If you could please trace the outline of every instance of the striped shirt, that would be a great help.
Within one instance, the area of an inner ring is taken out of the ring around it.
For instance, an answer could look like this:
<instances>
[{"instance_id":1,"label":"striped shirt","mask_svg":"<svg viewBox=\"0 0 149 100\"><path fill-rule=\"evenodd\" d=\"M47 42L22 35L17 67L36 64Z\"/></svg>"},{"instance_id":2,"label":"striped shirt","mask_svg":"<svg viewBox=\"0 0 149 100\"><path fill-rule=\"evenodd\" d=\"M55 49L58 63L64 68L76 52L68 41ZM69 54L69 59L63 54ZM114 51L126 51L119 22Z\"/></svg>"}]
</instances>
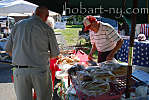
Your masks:
<instances>
[{"instance_id":1,"label":"striped shirt","mask_svg":"<svg viewBox=\"0 0 149 100\"><path fill-rule=\"evenodd\" d=\"M141 24L140 31L140 33L145 34L145 35L148 39L149 35L149 24Z\"/></svg>"},{"instance_id":2,"label":"striped shirt","mask_svg":"<svg viewBox=\"0 0 149 100\"><path fill-rule=\"evenodd\" d=\"M98 32L96 33L92 31L90 31L90 36L91 44L94 44L94 42L98 51L103 52L109 51L113 49L114 49L114 48L116 45L117 41L119 41L121 37L120 36L116 30L110 25L109 24L100 22L100 26Z\"/></svg>"}]
</instances>

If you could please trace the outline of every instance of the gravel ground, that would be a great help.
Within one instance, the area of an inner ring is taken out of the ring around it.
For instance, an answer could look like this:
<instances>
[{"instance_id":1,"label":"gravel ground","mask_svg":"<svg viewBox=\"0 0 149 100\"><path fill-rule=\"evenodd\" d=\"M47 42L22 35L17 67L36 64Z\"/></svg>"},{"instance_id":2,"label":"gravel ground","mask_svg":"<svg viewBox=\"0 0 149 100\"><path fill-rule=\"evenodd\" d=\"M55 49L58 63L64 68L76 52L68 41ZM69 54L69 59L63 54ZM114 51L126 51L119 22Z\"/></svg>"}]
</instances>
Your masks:
<instances>
[{"instance_id":1,"label":"gravel ground","mask_svg":"<svg viewBox=\"0 0 149 100\"><path fill-rule=\"evenodd\" d=\"M0 100L16 100L16 95L15 94L14 87L13 83L0 83Z\"/></svg>"}]
</instances>

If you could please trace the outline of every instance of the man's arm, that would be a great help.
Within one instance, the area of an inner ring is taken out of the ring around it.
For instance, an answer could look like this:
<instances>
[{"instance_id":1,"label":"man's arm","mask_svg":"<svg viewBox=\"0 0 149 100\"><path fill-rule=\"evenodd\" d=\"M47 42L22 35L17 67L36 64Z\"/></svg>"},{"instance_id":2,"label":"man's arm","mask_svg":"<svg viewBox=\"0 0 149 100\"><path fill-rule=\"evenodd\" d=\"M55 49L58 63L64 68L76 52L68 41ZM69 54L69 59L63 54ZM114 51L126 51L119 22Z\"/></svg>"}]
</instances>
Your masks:
<instances>
[{"instance_id":1,"label":"man's arm","mask_svg":"<svg viewBox=\"0 0 149 100\"><path fill-rule=\"evenodd\" d=\"M56 38L55 34L53 29L49 29L48 32L49 48L50 54L50 58L53 59L57 58L60 53L58 44Z\"/></svg>"},{"instance_id":2,"label":"man's arm","mask_svg":"<svg viewBox=\"0 0 149 100\"><path fill-rule=\"evenodd\" d=\"M5 45L5 48L6 52L10 55L8 56L12 56L12 48L13 44L12 37L12 33L11 33Z\"/></svg>"},{"instance_id":3,"label":"man's arm","mask_svg":"<svg viewBox=\"0 0 149 100\"><path fill-rule=\"evenodd\" d=\"M10 56L12 57L12 51L6 51L9 55Z\"/></svg>"},{"instance_id":4,"label":"man's arm","mask_svg":"<svg viewBox=\"0 0 149 100\"><path fill-rule=\"evenodd\" d=\"M12 52L13 44L13 38L16 32L17 27L17 23L16 23L12 30L10 35L9 36L7 41L5 45L5 48L6 52L10 55L8 56L12 56Z\"/></svg>"},{"instance_id":5,"label":"man's arm","mask_svg":"<svg viewBox=\"0 0 149 100\"><path fill-rule=\"evenodd\" d=\"M123 39L121 38L117 43L115 47L110 53L107 57L106 60L109 61L107 60L112 60L113 59L115 54L121 47L123 43Z\"/></svg>"},{"instance_id":6,"label":"man's arm","mask_svg":"<svg viewBox=\"0 0 149 100\"><path fill-rule=\"evenodd\" d=\"M96 50L97 49L95 44L96 43L92 44L92 47L88 56L88 59L91 60L93 59L93 54Z\"/></svg>"}]
</instances>

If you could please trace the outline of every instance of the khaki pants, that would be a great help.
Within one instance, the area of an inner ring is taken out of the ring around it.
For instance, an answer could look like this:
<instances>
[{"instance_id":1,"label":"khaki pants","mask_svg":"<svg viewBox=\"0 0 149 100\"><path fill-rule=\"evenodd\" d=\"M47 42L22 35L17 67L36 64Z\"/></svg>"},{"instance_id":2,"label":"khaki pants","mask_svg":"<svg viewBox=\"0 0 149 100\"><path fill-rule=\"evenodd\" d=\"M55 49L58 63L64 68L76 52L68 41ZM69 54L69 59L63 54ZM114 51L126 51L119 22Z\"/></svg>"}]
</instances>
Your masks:
<instances>
[{"instance_id":1,"label":"khaki pants","mask_svg":"<svg viewBox=\"0 0 149 100\"><path fill-rule=\"evenodd\" d=\"M53 95L52 91L52 87L51 74L50 70L42 70L39 68L16 68L14 72L13 71L14 79L14 85L17 98L17 100L33 100L32 89L33 87L36 92L37 98L37 100L52 100L52 95Z\"/></svg>"}]
</instances>

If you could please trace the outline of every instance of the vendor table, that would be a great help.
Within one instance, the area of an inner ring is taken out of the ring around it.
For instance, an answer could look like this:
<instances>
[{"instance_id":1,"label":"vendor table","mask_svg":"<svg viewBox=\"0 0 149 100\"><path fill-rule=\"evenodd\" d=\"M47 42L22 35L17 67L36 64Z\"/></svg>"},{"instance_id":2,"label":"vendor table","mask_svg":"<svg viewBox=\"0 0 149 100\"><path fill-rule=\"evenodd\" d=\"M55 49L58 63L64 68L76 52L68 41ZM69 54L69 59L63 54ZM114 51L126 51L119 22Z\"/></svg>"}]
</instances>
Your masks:
<instances>
[{"instance_id":1,"label":"vendor table","mask_svg":"<svg viewBox=\"0 0 149 100\"><path fill-rule=\"evenodd\" d=\"M142 66L149 67L149 40L143 41L139 41L135 39L134 42L133 58L133 65L137 65ZM121 48L117 53L117 59L123 62L127 62L128 64L128 59L129 45L130 39L124 39L124 40L123 44Z\"/></svg>"},{"instance_id":2,"label":"vendor table","mask_svg":"<svg viewBox=\"0 0 149 100\"><path fill-rule=\"evenodd\" d=\"M125 91L126 87L126 76L124 76L116 77L115 81L109 83L110 89L110 90L101 95L93 96L89 96L83 93L81 89L80 91L78 88L77 81L76 83L77 78L70 76L72 75L68 76L67 74L57 74L59 71L56 72L56 77L59 79L58 77L61 77L61 85L59 85L58 92L59 96L63 99L61 100L120 100L120 99ZM131 80L132 86L131 91L134 92L135 88L133 88L137 83L137 85L142 84L142 81L144 81L144 77L142 80L142 76L140 79L138 79L140 75L146 75L147 77L147 74L145 73L142 74L141 72L137 70L136 72L132 75L136 78ZM80 62L78 62L78 63L86 65L88 60L88 55L81 51L78 51L78 52L74 54L79 58L80 58ZM121 66L128 66L127 63L125 64L121 64ZM70 97L74 97L77 99L70 99ZM138 74L139 72L139 76L137 76ZM134 80L137 79L139 80ZM71 91L74 90L73 92Z\"/></svg>"},{"instance_id":3,"label":"vendor table","mask_svg":"<svg viewBox=\"0 0 149 100\"><path fill-rule=\"evenodd\" d=\"M69 79L68 74L64 73L63 74L59 74L59 71L60 73L64 71L62 70L60 71L60 68L59 70L55 70L55 72L53 70L52 75L52 81L55 77L56 76L56 78L61 80L60 84L62 84L58 86L58 90L57 92L59 96L60 96L62 100L78 100L77 94L76 93L70 81L70 77ZM82 51L80 50L76 50L78 51L74 50L73 53L78 59L79 57L79 62L76 63L86 66L87 64L88 59L88 55ZM51 68L53 66L50 66L50 70ZM56 74L54 73L56 72ZM72 91L73 89L73 93ZM57 85L56 86L57 88Z\"/></svg>"}]
</instances>

